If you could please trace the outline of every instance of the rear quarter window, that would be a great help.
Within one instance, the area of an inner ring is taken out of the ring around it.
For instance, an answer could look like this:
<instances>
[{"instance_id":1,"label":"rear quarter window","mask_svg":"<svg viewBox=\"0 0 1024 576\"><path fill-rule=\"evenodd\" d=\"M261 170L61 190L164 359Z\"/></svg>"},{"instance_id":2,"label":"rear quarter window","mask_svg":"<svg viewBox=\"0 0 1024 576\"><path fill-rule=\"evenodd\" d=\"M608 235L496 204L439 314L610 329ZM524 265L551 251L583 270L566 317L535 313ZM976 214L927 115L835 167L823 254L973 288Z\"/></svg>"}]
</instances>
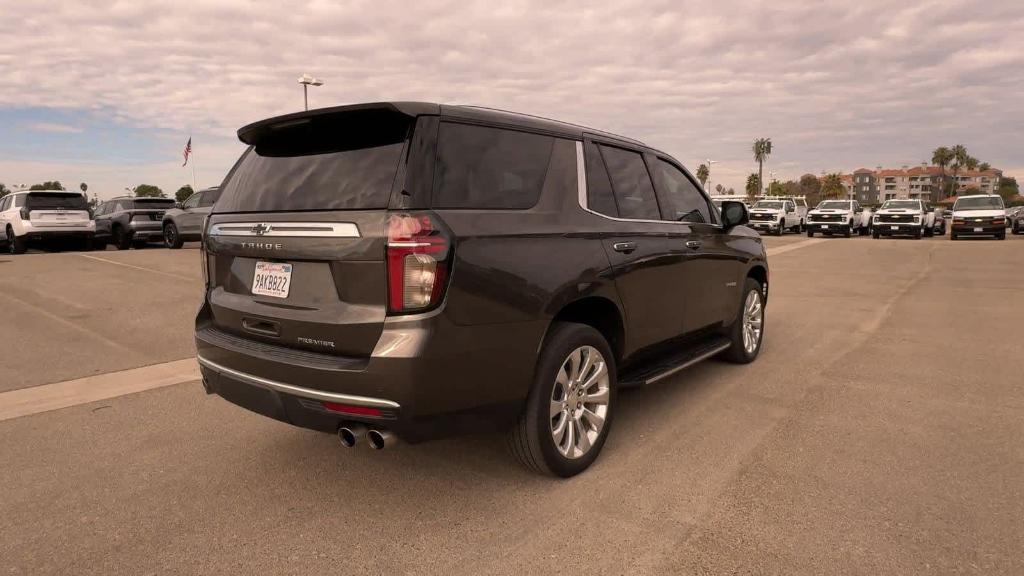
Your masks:
<instances>
[{"instance_id":1,"label":"rear quarter window","mask_svg":"<svg viewBox=\"0 0 1024 576\"><path fill-rule=\"evenodd\" d=\"M536 204L543 188L556 138L548 136L497 128L446 122L442 122L439 129L433 198L432 206L439 209L528 209Z\"/></svg>"}]
</instances>

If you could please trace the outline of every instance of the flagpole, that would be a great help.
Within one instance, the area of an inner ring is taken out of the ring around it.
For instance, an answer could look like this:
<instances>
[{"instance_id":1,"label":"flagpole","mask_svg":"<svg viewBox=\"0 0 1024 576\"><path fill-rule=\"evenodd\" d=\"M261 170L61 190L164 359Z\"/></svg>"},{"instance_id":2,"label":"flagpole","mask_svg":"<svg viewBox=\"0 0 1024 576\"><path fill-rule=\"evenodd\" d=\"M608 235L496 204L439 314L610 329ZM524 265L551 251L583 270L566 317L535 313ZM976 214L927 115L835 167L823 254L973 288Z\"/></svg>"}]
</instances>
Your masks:
<instances>
[{"instance_id":1,"label":"flagpole","mask_svg":"<svg viewBox=\"0 0 1024 576\"><path fill-rule=\"evenodd\" d=\"M190 155L192 162L192 185L193 193L198 191L196 186L195 167L195 162L194 147ZM191 135L190 140L191 142Z\"/></svg>"}]
</instances>

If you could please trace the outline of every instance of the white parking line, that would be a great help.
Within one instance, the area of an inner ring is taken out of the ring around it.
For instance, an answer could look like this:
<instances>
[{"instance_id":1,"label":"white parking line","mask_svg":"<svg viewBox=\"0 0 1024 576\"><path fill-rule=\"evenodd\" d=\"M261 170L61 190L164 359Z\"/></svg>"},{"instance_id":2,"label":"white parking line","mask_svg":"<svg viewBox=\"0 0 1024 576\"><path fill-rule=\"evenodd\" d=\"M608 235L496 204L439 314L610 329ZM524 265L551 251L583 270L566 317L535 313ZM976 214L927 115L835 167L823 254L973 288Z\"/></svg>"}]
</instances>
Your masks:
<instances>
[{"instance_id":1,"label":"white parking line","mask_svg":"<svg viewBox=\"0 0 1024 576\"><path fill-rule=\"evenodd\" d=\"M152 389L196 380L200 378L198 366L194 358L180 360L133 369L92 376L83 378L0 393L0 421L26 416L116 397Z\"/></svg>"},{"instance_id":2,"label":"white parking line","mask_svg":"<svg viewBox=\"0 0 1024 576\"><path fill-rule=\"evenodd\" d=\"M827 241L823 238L812 239L814 238L782 246L770 248L767 249L767 254L769 257L778 255Z\"/></svg>"},{"instance_id":3,"label":"white parking line","mask_svg":"<svg viewBox=\"0 0 1024 576\"><path fill-rule=\"evenodd\" d=\"M125 267L149 272L182 279L191 280L196 280L193 277L154 269L120 262L96 256L78 253L77 255L86 258L107 263Z\"/></svg>"}]
</instances>

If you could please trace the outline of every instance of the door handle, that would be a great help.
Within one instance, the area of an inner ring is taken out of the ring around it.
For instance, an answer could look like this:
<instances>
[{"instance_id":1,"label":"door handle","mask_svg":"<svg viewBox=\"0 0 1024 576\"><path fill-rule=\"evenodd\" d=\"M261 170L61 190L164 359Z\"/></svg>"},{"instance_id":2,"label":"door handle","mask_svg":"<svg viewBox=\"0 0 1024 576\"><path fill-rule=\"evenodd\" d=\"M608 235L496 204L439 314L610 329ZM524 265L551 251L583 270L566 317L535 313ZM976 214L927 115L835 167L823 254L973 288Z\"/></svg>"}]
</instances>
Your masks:
<instances>
[{"instance_id":1,"label":"door handle","mask_svg":"<svg viewBox=\"0 0 1024 576\"><path fill-rule=\"evenodd\" d=\"M695 250L699 249L702 245L703 244L699 241L695 240L690 240L685 243L686 247Z\"/></svg>"},{"instance_id":2,"label":"door handle","mask_svg":"<svg viewBox=\"0 0 1024 576\"><path fill-rule=\"evenodd\" d=\"M638 245L634 242L618 242L613 244L613 249L618 252L625 253L629 253L635 251Z\"/></svg>"}]
</instances>

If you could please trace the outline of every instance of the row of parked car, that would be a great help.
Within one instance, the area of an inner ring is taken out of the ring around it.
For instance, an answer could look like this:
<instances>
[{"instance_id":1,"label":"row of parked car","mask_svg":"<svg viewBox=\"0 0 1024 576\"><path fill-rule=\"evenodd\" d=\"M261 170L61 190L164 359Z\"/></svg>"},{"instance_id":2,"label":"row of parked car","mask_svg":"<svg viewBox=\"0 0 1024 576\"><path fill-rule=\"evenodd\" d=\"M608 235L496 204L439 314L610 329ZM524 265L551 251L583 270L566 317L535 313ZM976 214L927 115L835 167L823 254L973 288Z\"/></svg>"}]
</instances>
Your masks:
<instances>
[{"instance_id":1,"label":"row of parked car","mask_svg":"<svg viewBox=\"0 0 1024 576\"><path fill-rule=\"evenodd\" d=\"M814 209L809 210L803 198L781 198L757 200L750 208L750 226L761 232L778 235L788 232L805 233L811 238L816 234L831 236L870 235L874 238L901 236L917 238L945 235L948 229L952 240L967 236L984 236L1005 239L1007 228L1014 234L1024 234L1024 211L1017 207L1006 210L1001 197L994 195L973 195L959 197L951 210L936 209L919 199L895 199L886 201L878 210L863 207L855 200L824 200Z\"/></svg>"},{"instance_id":2,"label":"row of parked car","mask_svg":"<svg viewBox=\"0 0 1024 576\"><path fill-rule=\"evenodd\" d=\"M118 197L103 202L92 209L83 195L76 192L57 190L15 192L0 198L0 228L5 232L0 238L0 243L12 254L24 253L31 245L72 245L87 250L104 249L111 244L122 250L158 242L172 249L181 248L184 242L200 240L203 221L220 195L218 188L209 188L195 193L181 203L166 198Z\"/></svg>"}]
</instances>

